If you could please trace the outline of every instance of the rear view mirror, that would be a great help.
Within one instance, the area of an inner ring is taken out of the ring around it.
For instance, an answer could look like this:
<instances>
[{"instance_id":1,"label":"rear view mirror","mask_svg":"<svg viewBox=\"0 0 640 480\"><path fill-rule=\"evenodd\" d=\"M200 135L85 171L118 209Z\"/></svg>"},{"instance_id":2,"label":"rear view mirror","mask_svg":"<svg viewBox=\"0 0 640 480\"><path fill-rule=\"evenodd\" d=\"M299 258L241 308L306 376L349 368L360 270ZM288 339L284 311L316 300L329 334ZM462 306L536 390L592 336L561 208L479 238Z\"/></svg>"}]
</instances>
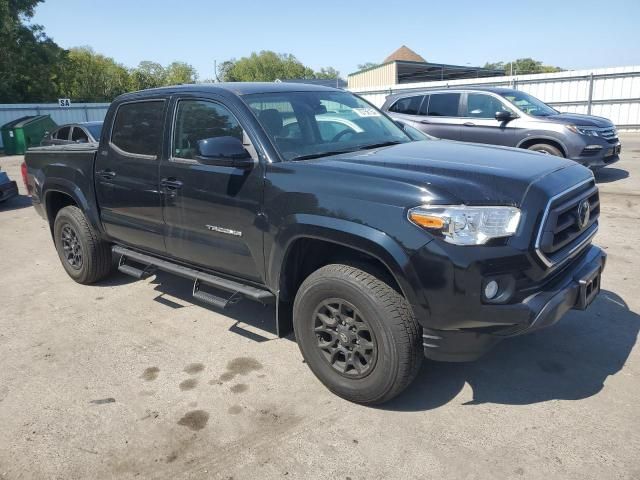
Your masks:
<instances>
[{"instance_id":1,"label":"rear view mirror","mask_svg":"<svg viewBox=\"0 0 640 480\"><path fill-rule=\"evenodd\" d=\"M197 149L196 160L203 164L223 166L231 166L239 168L249 168L254 165L254 160L244 146L241 140L235 137L229 136L222 136L220 137L215 137L199 140L197 143Z\"/></svg>"},{"instance_id":2,"label":"rear view mirror","mask_svg":"<svg viewBox=\"0 0 640 480\"><path fill-rule=\"evenodd\" d=\"M512 114L512 113L508 111L503 110L495 113L495 119L501 122L506 122L515 118Z\"/></svg>"}]
</instances>

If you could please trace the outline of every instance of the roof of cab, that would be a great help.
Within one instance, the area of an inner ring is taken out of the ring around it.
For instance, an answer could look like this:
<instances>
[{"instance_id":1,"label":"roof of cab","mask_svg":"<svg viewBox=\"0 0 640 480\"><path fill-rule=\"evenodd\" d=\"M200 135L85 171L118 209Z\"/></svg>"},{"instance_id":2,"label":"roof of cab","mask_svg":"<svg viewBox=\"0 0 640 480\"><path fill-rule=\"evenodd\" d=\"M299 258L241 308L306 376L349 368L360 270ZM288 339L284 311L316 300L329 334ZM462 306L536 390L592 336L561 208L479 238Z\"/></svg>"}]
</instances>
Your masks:
<instances>
[{"instance_id":1,"label":"roof of cab","mask_svg":"<svg viewBox=\"0 0 640 480\"><path fill-rule=\"evenodd\" d=\"M117 98L124 99L132 97L138 98L146 96L163 95L169 95L184 92L209 92L214 93L227 92L239 96L258 93L299 92L308 91L335 91L342 92L343 90L334 88L316 85L296 83L274 82L225 82L221 83L209 83L181 85L156 88L127 93Z\"/></svg>"}]
</instances>

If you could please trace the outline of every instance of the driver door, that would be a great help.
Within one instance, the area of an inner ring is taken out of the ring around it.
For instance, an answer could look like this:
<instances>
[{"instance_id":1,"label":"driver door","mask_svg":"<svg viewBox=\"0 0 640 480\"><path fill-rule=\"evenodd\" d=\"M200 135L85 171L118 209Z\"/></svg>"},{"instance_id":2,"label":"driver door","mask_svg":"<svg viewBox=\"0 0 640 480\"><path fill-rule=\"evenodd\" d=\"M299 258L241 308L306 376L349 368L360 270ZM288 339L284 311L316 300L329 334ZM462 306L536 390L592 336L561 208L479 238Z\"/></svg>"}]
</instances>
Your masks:
<instances>
[{"instance_id":1,"label":"driver door","mask_svg":"<svg viewBox=\"0 0 640 480\"><path fill-rule=\"evenodd\" d=\"M234 112L219 99L182 96L175 99L173 104L172 135L168 158L162 160L160 168L160 180L163 202L163 213L165 224L165 242L168 254L188 263L251 280L260 281L263 270L263 235L258 218L261 213L263 186L262 165L256 160L253 168L245 169L236 167L204 164L196 159L199 141L220 137L235 137L246 142L248 137ZM248 144L247 150L255 152Z\"/></svg>"}]
</instances>

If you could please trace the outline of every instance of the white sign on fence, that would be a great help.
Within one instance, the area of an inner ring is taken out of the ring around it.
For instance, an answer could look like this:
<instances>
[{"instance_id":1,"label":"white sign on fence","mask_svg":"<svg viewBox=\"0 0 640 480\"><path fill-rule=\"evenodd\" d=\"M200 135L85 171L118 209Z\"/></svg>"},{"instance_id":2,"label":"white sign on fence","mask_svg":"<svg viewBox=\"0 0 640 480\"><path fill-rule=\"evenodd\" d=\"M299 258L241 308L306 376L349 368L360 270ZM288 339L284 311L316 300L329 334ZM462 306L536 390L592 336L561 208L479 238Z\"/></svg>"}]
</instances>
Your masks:
<instances>
[{"instance_id":1,"label":"white sign on fence","mask_svg":"<svg viewBox=\"0 0 640 480\"><path fill-rule=\"evenodd\" d=\"M70 107L71 105L71 100L68 98L60 98L62 99L58 99L58 103L59 107Z\"/></svg>"}]
</instances>

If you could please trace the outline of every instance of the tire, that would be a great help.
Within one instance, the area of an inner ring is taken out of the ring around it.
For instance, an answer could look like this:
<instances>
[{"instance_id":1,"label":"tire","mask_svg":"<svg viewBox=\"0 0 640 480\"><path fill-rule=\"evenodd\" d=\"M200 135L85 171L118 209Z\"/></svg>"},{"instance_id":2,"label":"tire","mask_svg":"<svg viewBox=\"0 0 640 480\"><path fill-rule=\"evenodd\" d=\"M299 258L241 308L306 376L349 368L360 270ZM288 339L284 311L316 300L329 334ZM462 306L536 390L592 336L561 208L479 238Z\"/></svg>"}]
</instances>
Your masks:
<instances>
[{"instance_id":1,"label":"tire","mask_svg":"<svg viewBox=\"0 0 640 480\"><path fill-rule=\"evenodd\" d=\"M552 155L560 157L564 157L563 153L556 147L552 145L544 143L538 143L540 144L535 144L528 147L528 150L535 151L545 154Z\"/></svg>"},{"instance_id":2,"label":"tire","mask_svg":"<svg viewBox=\"0 0 640 480\"><path fill-rule=\"evenodd\" d=\"M77 282L83 284L92 284L108 276L112 270L112 258L110 244L100 239L80 209L74 206L66 206L59 211L54 222L54 241L61 263L70 277Z\"/></svg>"},{"instance_id":3,"label":"tire","mask_svg":"<svg viewBox=\"0 0 640 480\"><path fill-rule=\"evenodd\" d=\"M382 280L363 270L348 265L332 264L318 269L303 282L296 295L293 308L295 336L303 357L313 372L327 388L344 399L361 404L377 404L386 402L401 393L415 378L422 362L421 329L415 319L408 303L399 293ZM341 318L346 324L341 324L336 318ZM349 354L348 348L355 349Z\"/></svg>"}]
</instances>

